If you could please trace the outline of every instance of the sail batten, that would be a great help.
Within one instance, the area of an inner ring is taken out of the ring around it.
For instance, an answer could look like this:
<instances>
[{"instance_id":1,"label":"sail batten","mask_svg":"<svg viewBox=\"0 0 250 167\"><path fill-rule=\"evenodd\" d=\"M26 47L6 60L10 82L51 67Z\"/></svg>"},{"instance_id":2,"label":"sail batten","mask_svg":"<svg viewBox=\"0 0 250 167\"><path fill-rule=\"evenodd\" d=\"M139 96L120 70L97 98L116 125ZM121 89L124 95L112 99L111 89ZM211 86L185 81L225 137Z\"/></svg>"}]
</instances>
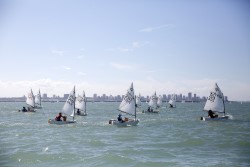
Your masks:
<instances>
[{"instance_id":1,"label":"sail batten","mask_svg":"<svg viewBox=\"0 0 250 167\"><path fill-rule=\"evenodd\" d=\"M224 96L217 84L216 82L215 84L212 89L211 88L210 94L207 99L206 103L204 107L204 111L207 111L212 110L214 112L224 113L225 112L224 103Z\"/></svg>"}]
</instances>

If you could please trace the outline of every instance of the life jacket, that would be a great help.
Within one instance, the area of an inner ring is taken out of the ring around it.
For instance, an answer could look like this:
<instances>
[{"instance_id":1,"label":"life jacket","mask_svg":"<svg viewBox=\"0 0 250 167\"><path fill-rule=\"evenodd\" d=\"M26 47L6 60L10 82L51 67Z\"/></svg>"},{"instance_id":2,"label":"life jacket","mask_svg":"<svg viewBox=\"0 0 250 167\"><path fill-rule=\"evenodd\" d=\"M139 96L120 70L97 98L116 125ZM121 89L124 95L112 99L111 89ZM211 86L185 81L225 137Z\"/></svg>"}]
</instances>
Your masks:
<instances>
[{"instance_id":1,"label":"life jacket","mask_svg":"<svg viewBox=\"0 0 250 167\"><path fill-rule=\"evenodd\" d=\"M59 115L57 116L56 116L55 120L57 121L61 121L61 117L63 117Z\"/></svg>"}]
</instances>

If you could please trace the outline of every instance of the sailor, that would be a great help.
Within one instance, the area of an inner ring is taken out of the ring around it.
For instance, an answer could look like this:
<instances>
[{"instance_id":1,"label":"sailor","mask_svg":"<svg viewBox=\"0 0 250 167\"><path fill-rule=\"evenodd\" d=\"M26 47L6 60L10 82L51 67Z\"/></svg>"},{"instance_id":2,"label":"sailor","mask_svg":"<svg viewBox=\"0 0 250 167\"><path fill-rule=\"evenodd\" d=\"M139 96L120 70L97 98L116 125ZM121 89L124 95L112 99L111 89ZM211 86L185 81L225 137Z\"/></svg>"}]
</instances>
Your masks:
<instances>
[{"instance_id":1,"label":"sailor","mask_svg":"<svg viewBox=\"0 0 250 167\"><path fill-rule=\"evenodd\" d=\"M63 117L63 121L66 121L67 116L66 118L66 116L62 116L62 113L60 111L59 113L55 118L56 121L62 121L61 117L62 119Z\"/></svg>"},{"instance_id":2,"label":"sailor","mask_svg":"<svg viewBox=\"0 0 250 167\"><path fill-rule=\"evenodd\" d=\"M77 109L77 115L80 115L80 111L81 110Z\"/></svg>"},{"instance_id":3,"label":"sailor","mask_svg":"<svg viewBox=\"0 0 250 167\"><path fill-rule=\"evenodd\" d=\"M170 108L173 108L173 106L174 105L170 104Z\"/></svg>"},{"instance_id":4,"label":"sailor","mask_svg":"<svg viewBox=\"0 0 250 167\"><path fill-rule=\"evenodd\" d=\"M117 118L117 119L119 122L123 122L122 117L122 115L120 113Z\"/></svg>"},{"instance_id":5,"label":"sailor","mask_svg":"<svg viewBox=\"0 0 250 167\"><path fill-rule=\"evenodd\" d=\"M213 110L209 110L208 112L208 116L211 118L217 118L219 116L212 111Z\"/></svg>"},{"instance_id":6,"label":"sailor","mask_svg":"<svg viewBox=\"0 0 250 167\"><path fill-rule=\"evenodd\" d=\"M22 112L27 112L27 109L24 107L23 106Z\"/></svg>"}]
</instances>

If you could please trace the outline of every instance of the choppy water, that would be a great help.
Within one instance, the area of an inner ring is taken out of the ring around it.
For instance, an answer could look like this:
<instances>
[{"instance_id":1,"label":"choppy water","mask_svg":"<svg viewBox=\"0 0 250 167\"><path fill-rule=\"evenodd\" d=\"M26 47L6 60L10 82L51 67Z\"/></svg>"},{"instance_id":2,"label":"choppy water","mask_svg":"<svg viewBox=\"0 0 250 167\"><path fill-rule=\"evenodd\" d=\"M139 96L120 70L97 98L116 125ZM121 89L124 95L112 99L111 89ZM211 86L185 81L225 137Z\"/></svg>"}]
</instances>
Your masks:
<instances>
[{"instance_id":1,"label":"choppy water","mask_svg":"<svg viewBox=\"0 0 250 167\"><path fill-rule=\"evenodd\" d=\"M161 113L157 114L138 114L138 118L142 121L135 127L119 128L108 124L108 120L117 117L119 103L88 103L87 107L89 115L85 117L77 117L77 123L73 125L49 125L47 122L49 118L54 118L57 113L61 110L63 103L43 103L44 108L35 113L21 113L17 112L25 103L0 103L0 166L14 166L27 167L32 166L41 167L48 166L53 167L72 166L76 167L81 166L112 166L116 167L123 166L153 167L162 166L250 166L250 103L245 103L241 104L236 102L231 104L226 104L227 112L232 115L232 120L205 122L199 120L200 116L204 116L205 112L202 111L204 103L177 103L177 108L173 109L163 108Z\"/></svg>"}]
</instances>

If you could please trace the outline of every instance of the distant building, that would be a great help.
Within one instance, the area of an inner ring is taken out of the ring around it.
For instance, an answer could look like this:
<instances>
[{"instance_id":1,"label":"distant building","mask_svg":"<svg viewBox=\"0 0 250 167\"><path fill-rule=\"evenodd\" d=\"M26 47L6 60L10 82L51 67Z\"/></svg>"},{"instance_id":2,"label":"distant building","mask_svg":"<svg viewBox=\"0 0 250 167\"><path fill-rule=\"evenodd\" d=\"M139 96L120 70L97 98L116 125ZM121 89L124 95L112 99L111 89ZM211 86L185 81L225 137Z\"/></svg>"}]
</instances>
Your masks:
<instances>
[{"instance_id":1,"label":"distant building","mask_svg":"<svg viewBox=\"0 0 250 167\"><path fill-rule=\"evenodd\" d=\"M48 98L46 93L44 93L42 97L43 99L47 99Z\"/></svg>"},{"instance_id":2,"label":"distant building","mask_svg":"<svg viewBox=\"0 0 250 167\"><path fill-rule=\"evenodd\" d=\"M68 98L69 94L64 94L63 98L66 99Z\"/></svg>"},{"instance_id":3,"label":"distant building","mask_svg":"<svg viewBox=\"0 0 250 167\"><path fill-rule=\"evenodd\" d=\"M188 94L188 101L192 101L192 93L190 91Z\"/></svg>"}]
</instances>

